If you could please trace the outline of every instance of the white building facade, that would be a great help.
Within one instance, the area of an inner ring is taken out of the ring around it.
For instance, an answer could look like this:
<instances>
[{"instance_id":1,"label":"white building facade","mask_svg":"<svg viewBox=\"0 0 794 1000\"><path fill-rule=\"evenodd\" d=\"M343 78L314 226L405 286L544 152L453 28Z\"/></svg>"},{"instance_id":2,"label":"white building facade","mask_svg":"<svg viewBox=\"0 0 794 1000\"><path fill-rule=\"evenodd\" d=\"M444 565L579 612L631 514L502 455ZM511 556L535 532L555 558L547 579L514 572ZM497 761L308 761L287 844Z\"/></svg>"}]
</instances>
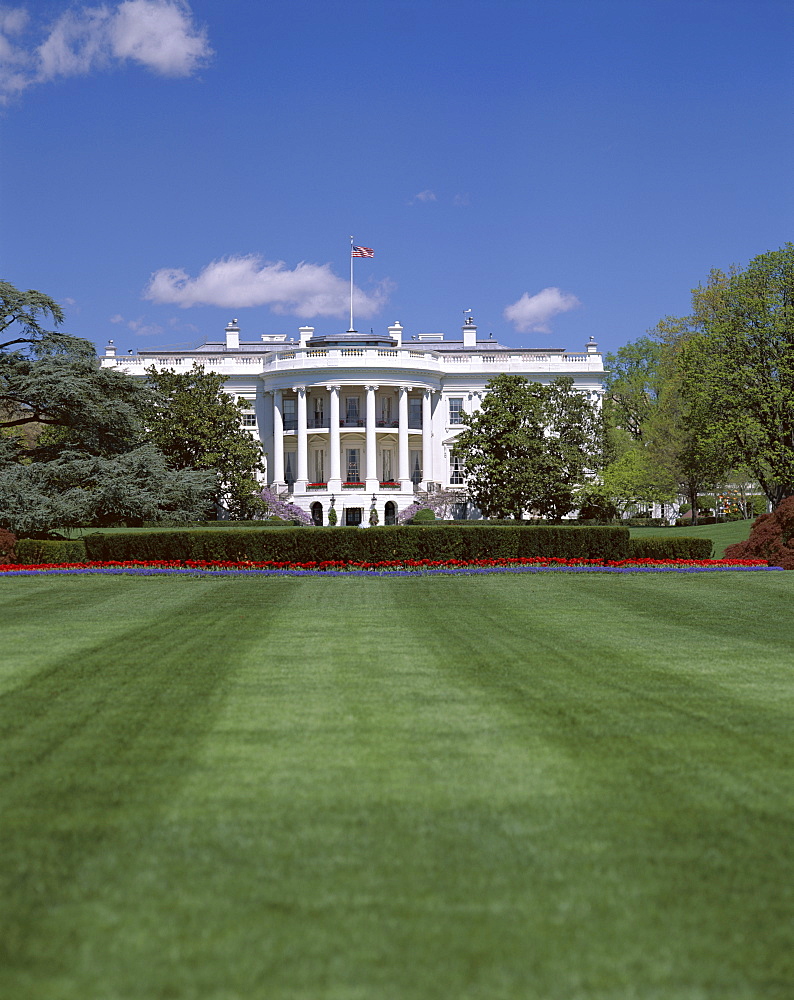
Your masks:
<instances>
[{"instance_id":1,"label":"white building facade","mask_svg":"<svg viewBox=\"0 0 794 1000\"><path fill-rule=\"evenodd\" d=\"M279 335L263 335L259 341L242 342L237 319L227 324L224 342L207 343L192 351L150 351L118 356L111 342L100 364L142 377L147 366L187 373L195 362L225 378L225 390L244 403L243 423L262 444L266 469L265 480L324 525L332 504L342 525L366 524L374 507L380 524L393 523L398 513L415 501L415 493L458 488L465 493L463 472L453 453L454 440L463 428L463 414L478 410L490 379L501 373L515 374L546 384L564 375L573 379L574 387L600 406L603 389L603 360L593 339L580 354L558 349L520 349L477 338L477 325L470 319L463 325L460 340L445 340L442 334L419 334L405 341L403 327L397 322L383 335L351 332L319 336L312 327L300 327L298 341ZM478 516L477 512L462 502L454 516Z\"/></svg>"}]
</instances>

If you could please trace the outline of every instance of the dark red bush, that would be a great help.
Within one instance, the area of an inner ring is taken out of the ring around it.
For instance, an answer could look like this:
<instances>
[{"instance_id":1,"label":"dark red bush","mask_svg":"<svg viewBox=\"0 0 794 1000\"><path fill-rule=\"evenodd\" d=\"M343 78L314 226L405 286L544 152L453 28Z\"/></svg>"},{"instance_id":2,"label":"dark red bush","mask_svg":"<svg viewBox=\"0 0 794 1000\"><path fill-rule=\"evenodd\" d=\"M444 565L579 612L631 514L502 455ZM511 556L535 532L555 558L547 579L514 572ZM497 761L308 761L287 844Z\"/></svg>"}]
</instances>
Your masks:
<instances>
[{"instance_id":1,"label":"dark red bush","mask_svg":"<svg viewBox=\"0 0 794 1000\"><path fill-rule=\"evenodd\" d=\"M770 565L778 566L788 570L794 570L794 495L782 501L772 513L761 515L755 520L748 540L728 546L725 551L725 558L765 558Z\"/></svg>"},{"instance_id":2,"label":"dark red bush","mask_svg":"<svg viewBox=\"0 0 794 1000\"><path fill-rule=\"evenodd\" d=\"M15 535L5 529L0 528L0 563L9 563L14 561L15 551L15 547L17 540Z\"/></svg>"}]
</instances>

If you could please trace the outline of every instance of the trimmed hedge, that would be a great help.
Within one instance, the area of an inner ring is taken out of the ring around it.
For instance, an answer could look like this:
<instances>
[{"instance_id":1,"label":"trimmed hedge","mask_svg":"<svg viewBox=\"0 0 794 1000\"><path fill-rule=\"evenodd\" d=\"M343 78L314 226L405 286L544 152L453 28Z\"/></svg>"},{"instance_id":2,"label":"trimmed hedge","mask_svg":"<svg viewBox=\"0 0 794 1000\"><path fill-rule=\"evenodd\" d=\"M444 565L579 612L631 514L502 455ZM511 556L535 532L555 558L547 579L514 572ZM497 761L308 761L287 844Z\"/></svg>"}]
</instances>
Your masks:
<instances>
[{"instance_id":1,"label":"trimmed hedge","mask_svg":"<svg viewBox=\"0 0 794 1000\"><path fill-rule=\"evenodd\" d=\"M629 540L628 549L628 558L679 559L711 559L713 548L713 540L706 538L691 538L671 536L651 536L644 538L633 538Z\"/></svg>"},{"instance_id":2,"label":"trimmed hedge","mask_svg":"<svg viewBox=\"0 0 794 1000\"><path fill-rule=\"evenodd\" d=\"M697 525L700 526L726 523L729 519L723 516L704 515L702 516L698 516ZM691 518L679 518L675 522L676 526L682 526L687 527L692 526L693 523Z\"/></svg>"},{"instance_id":3,"label":"trimmed hedge","mask_svg":"<svg viewBox=\"0 0 794 1000\"><path fill-rule=\"evenodd\" d=\"M296 526L297 522L293 520L287 520L277 517L254 520L212 520L173 522L169 523L161 521L143 521L141 526L148 529L152 528L164 530L170 530L177 527L186 528L222 528L226 529L247 528L254 528L289 527Z\"/></svg>"},{"instance_id":4,"label":"trimmed hedge","mask_svg":"<svg viewBox=\"0 0 794 1000\"><path fill-rule=\"evenodd\" d=\"M658 536L630 539L625 528L597 527L496 526L471 523L465 525L352 528L316 528L308 531L303 528L274 532L265 529L261 532L204 529L106 535L97 532L77 540L47 540L21 539L16 542L16 561L23 564L175 559L304 562L329 560L369 562L400 559L454 559L549 556L564 558L601 558L611 560L634 558L677 559L708 559L712 553L711 539Z\"/></svg>"},{"instance_id":5,"label":"trimmed hedge","mask_svg":"<svg viewBox=\"0 0 794 1000\"><path fill-rule=\"evenodd\" d=\"M462 559L484 557L519 557L542 556L624 559L628 555L629 532L625 528L602 527L591 528L526 526L469 526L388 526L367 528L302 528L279 531L219 531L209 530L152 532L144 534L87 535L84 540L89 560L101 561L176 559L299 562L332 560L365 562L400 559Z\"/></svg>"},{"instance_id":6,"label":"trimmed hedge","mask_svg":"<svg viewBox=\"0 0 794 1000\"><path fill-rule=\"evenodd\" d=\"M72 540L53 540L19 539L16 544L15 559L17 563L29 565L44 564L80 563L87 561L86 547L82 539Z\"/></svg>"}]
</instances>

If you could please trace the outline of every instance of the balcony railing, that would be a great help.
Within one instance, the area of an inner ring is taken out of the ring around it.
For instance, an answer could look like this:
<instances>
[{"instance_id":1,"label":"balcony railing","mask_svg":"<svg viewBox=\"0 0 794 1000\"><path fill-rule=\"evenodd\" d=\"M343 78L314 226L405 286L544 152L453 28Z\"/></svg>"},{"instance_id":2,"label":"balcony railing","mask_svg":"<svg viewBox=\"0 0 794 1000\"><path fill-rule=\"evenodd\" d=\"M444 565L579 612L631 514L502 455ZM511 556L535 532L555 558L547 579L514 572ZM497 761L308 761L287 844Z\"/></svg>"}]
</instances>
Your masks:
<instances>
[{"instance_id":1,"label":"balcony railing","mask_svg":"<svg viewBox=\"0 0 794 1000\"><path fill-rule=\"evenodd\" d=\"M339 423L340 428L366 428L366 420L362 417L357 418L340 418ZM330 419L309 417L307 421L307 429L328 429L330 425ZM298 417L283 417L283 431L294 431L298 429ZM375 421L376 428L399 429L399 420L384 421L379 419ZM419 417L408 417L408 430L423 430L423 420Z\"/></svg>"}]
</instances>

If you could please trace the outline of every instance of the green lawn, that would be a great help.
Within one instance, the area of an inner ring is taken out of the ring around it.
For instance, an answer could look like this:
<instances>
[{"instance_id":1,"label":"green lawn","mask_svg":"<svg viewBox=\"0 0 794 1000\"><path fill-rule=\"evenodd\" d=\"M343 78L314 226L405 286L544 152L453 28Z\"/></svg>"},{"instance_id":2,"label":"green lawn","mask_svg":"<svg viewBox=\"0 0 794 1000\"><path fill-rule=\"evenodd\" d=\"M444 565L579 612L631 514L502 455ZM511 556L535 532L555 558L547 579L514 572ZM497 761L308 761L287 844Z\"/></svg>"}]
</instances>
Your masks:
<instances>
[{"instance_id":1,"label":"green lawn","mask_svg":"<svg viewBox=\"0 0 794 1000\"><path fill-rule=\"evenodd\" d=\"M672 536L710 538L714 543L714 558L722 558L726 547L731 544L746 540L749 536L754 519L750 519L711 525L701 525L685 527L641 528L630 528L631 537L661 536L665 537Z\"/></svg>"},{"instance_id":2,"label":"green lawn","mask_svg":"<svg viewBox=\"0 0 794 1000\"><path fill-rule=\"evenodd\" d=\"M0 578L0 996L19 1000L658 1000L789 1000L794 982L794 685L794 572L674 576L557 576L346 579Z\"/></svg>"}]
</instances>

